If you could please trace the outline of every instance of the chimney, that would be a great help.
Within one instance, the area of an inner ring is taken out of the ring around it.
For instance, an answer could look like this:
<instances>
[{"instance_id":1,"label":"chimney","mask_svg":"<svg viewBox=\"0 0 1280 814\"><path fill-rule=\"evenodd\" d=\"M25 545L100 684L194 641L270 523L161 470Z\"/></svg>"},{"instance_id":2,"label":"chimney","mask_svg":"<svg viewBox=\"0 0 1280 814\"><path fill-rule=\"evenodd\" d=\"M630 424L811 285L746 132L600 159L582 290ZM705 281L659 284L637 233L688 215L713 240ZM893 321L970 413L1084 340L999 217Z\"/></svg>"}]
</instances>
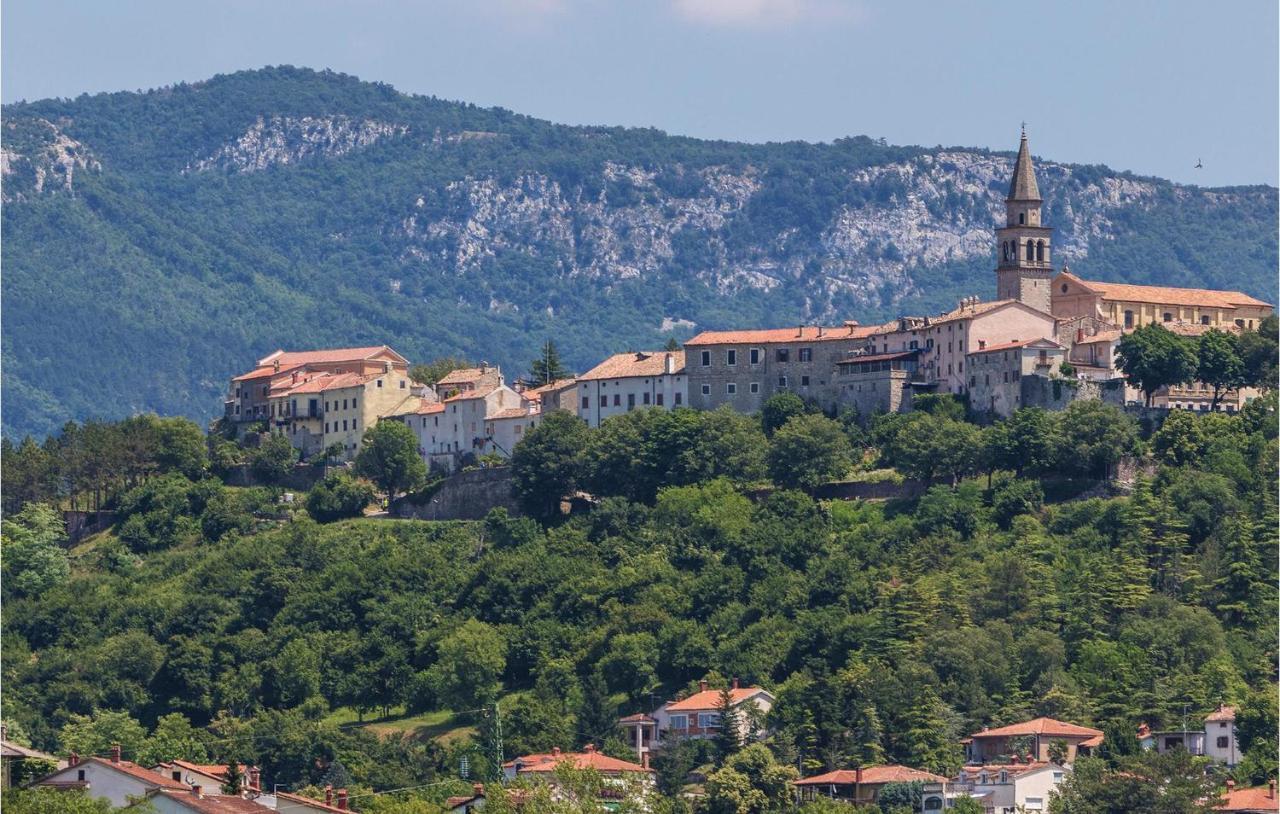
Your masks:
<instances>
[{"instance_id":1,"label":"chimney","mask_svg":"<svg viewBox=\"0 0 1280 814\"><path fill-rule=\"evenodd\" d=\"M192 795L199 799L203 799L203 789L202 785L195 784L191 786L191 791Z\"/></svg>"},{"instance_id":2,"label":"chimney","mask_svg":"<svg viewBox=\"0 0 1280 814\"><path fill-rule=\"evenodd\" d=\"M557 747L553 747L552 754L554 756L558 756L562 753L560 749L557 745Z\"/></svg>"},{"instance_id":3,"label":"chimney","mask_svg":"<svg viewBox=\"0 0 1280 814\"><path fill-rule=\"evenodd\" d=\"M817 330L818 330L817 336L820 338L823 336L824 327L820 325Z\"/></svg>"},{"instance_id":4,"label":"chimney","mask_svg":"<svg viewBox=\"0 0 1280 814\"><path fill-rule=\"evenodd\" d=\"M596 750L595 743L588 743L584 748L584 752L588 754L594 754Z\"/></svg>"},{"instance_id":5,"label":"chimney","mask_svg":"<svg viewBox=\"0 0 1280 814\"><path fill-rule=\"evenodd\" d=\"M801 325L797 327L797 337L803 337L803 325Z\"/></svg>"},{"instance_id":6,"label":"chimney","mask_svg":"<svg viewBox=\"0 0 1280 814\"><path fill-rule=\"evenodd\" d=\"M861 785L863 781L863 770L861 766L858 766L855 770L855 785Z\"/></svg>"},{"instance_id":7,"label":"chimney","mask_svg":"<svg viewBox=\"0 0 1280 814\"><path fill-rule=\"evenodd\" d=\"M333 802L333 790L331 785L326 785L324 790L325 796L324 801L326 806L332 806Z\"/></svg>"},{"instance_id":8,"label":"chimney","mask_svg":"<svg viewBox=\"0 0 1280 814\"><path fill-rule=\"evenodd\" d=\"M1084 328L1078 328L1076 334L1076 341L1077 343L1081 342L1084 338Z\"/></svg>"},{"instance_id":9,"label":"chimney","mask_svg":"<svg viewBox=\"0 0 1280 814\"><path fill-rule=\"evenodd\" d=\"M1018 765L1021 761L1019 755L1013 753L1010 759L1011 764Z\"/></svg>"},{"instance_id":10,"label":"chimney","mask_svg":"<svg viewBox=\"0 0 1280 814\"><path fill-rule=\"evenodd\" d=\"M73 751L69 754L68 761L68 766L76 766L79 762L79 756L77 752Z\"/></svg>"},{"instance_id":11,"label":"chimney","mask_svg":"<svg viewBox=\"0 0 1280 814\"><path fill-rule=\"evenodd\" d=\"M473 784L473 793L477 796L484 796L484 785L481 783Z\"/></svg>"},{"instance_id":12,"label":"chimney","mask_svg":"<svg viewBox=\"0 0 1280 814\"><path fill-rule=\"evenodd\" d=\"M650 769L650 755L648 751L646 751L641 754L641 766L646 769Z\"/></svg>"},{"instance_id":13,"label":"chimney","mask_svg":"<svg viewBox=\"0 0 1280 814\"><path fill-rule=\"evenodd\" d=\"M1229 778L1226 782L1226 789L1228 794L1233 793L1235 786L1235 781Z\"/></svg>"},{"instance_id":14,"label":"chimney","mask_svg":"<svg viewBox=\"0 0 1280 814\"><path fill-rule=\"evenodd\" d=\"M734 677L732 680L732 689L737 690L740 686L738 677Z\"/></svg>"},{"instance_id":15,"label":"chimney","mask_svg":"<svg viewBox=\"0 0 1280 814\"><path fill-rule=\"evenodd\" d=\"M348 795L347 789L343 788L337 791L337 799L336 806L338 809L345 810L347 809Z\"/></svg>"},{"instance_id":16,"label":"chimney","mask_svg":"<svg viewBox=\"0 0 1280 814\"><path fill-rule=\"evenodd\" d=\"M671 353L667 353L664 362L664 372L668 375L674 374L675 369L675 361L673 356Z\"/></svg>"},{"instance_id":17,"label":"chimney","mask_svg":"<svg viewBox=\"0 0 1280 814\"><path fill-rule=\"evenodd\" d=\"M699 689L703 692L707 691L708 687L708 683L705 679L699 680Z\"/></svg>"},{"instance_id":18,"label":"chimney","mask_svg":"<svg viewBox=\"0 0 1280 814\"><path fill-rule=\"evenodd\" d=\"M121 760L121 745L118 743L112 745L111 750L111 762L118 764Z\"/></svg>"}]
</instances>

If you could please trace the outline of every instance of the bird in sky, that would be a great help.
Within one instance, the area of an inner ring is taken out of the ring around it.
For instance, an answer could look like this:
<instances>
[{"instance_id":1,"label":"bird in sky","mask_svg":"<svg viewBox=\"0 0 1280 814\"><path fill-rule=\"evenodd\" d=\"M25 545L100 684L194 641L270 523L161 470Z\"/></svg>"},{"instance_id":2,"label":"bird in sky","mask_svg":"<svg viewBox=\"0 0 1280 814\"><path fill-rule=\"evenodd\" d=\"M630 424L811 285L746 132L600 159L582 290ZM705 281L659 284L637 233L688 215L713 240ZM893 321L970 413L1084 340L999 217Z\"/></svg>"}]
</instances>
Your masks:
<instances>
[{"instance_id":1,"label":"bird in sky","mask_svg":"<svg viewBox=\"0 0 1280 814\"><path fill-rule=\"evenodd\" d=\"M1197 163L1194 168L1198 169L1203 168L1203 166L1202 162L1198 157L1197 162Z\"/></svg>"}]
</instances>

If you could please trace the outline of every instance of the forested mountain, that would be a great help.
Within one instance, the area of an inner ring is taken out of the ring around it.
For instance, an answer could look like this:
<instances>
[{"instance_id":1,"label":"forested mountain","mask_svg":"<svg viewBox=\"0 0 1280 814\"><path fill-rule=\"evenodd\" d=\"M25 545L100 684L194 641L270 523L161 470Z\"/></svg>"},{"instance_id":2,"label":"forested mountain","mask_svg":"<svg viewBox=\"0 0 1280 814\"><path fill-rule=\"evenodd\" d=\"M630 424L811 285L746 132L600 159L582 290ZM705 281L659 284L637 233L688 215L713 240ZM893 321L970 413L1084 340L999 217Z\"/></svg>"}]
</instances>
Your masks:
<instances>
[{"instance_id":1,"label":"forested mountain","mask_svg":"<svg viewBox=\"0 0 1280 814\"><path fill-rule=\"evenodd\" d=\"M186 86L7 105L3 110L4 434L50 431L69 418L112 417L148 409L206 420L219 411L227 375L280 346L389 343L416 360L450 353L484 357L517 373L546 337L556 338L569 364L584 369L606 352L651 346L700 328L874 318L942 309L962 295L991 293L992 228L1001 212L1012 155L965 148L895 147L860 136L826 144L746 144L675 137L650 129L562 126L495 109L408 95L344 75L283 67L233 74ZM1265 187L1206 190L1089 167L1039 162L1040 182L1060 261L1098 279L1234 288L1268 298L1277 262L1277 189Z\"/></svg>"}]
</instances>

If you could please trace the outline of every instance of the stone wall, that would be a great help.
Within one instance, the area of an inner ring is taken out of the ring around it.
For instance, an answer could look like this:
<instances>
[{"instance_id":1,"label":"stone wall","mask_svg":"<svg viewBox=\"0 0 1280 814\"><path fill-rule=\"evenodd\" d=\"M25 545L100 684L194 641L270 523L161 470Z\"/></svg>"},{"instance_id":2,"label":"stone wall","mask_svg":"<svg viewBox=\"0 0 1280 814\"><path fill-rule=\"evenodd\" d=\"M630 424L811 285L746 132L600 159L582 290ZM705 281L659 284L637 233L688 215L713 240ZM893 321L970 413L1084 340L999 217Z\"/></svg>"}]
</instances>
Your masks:
<instances>
[{"instance_id":1,"label":"stone wall","mask_svg":"<svg viewBox=\"0 0 1280 814\"><path fill-rule=\"evenodd\" d=\"M476 520L484 518L491 509L502 507L514 516L523 514L514 496L511 467L494 467L467 471L447 478L434 488L420 494L407 496L392 503L388 510L392 517L404 519L445 520Z\"/></svg>"},{"instance_id":2,"label":"stone wall","mask_svg":"<svg viewBox=\"0 0 1280 814\"><path fill-rule=\"evenodd\" d=\"M1074 400L1100 400L1122 408L1125 406L1124 388L1120 379L1101 382L1086 380L1055 378L1038 375L1028 375L1021 378L1021 407L1038 407L1048 410L1063 410Z\"/></svg>"}]
</instances>

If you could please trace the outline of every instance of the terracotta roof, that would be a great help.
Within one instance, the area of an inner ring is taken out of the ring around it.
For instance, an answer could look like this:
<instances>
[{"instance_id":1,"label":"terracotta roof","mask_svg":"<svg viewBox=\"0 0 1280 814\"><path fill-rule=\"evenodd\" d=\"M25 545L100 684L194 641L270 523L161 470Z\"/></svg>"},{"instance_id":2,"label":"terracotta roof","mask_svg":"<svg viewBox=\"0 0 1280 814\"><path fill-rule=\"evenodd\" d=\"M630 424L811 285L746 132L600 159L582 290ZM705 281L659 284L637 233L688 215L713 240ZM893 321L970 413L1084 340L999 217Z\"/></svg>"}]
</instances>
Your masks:
<instances>
[{"instance_id":1,"label":"terracotta roof","mask_svg":"<svg viewBox=\"0 0 1280 814\"><path fill-rule=\"evenodd\" d=\"M862 769L861 784L866 785L870 784L903 783L916 781L930 783L946 783L947 778L921 770L900 765L867 766ZM851 785L855 783L857 771L852 769L842 769L815 776L793 781L794 785L802 786L809 785Z\"/></svg>"},{"instance_id":2,"label":"terracotta roof","mask_svg":"<svg viewBox=\"0 0 1280 814\"><path fill-rule=\"evenodd\" d=\"M1272 308L1271 304L1238 291L1169 287L1102 282L1082 279L1063 271L1062 276L1068 276L1087 289L1100 294L1104 300L1169 305L1202 306L1232 309L1241 305Z\"/></svg>"},{"instance_id":3,"label":"terracotta roof","mask_svg":"<svg viewBox=\"0 0 1280 814\"><path fill-rule=\"evenodd\" d=\"M545 393L556 391L575 385L578 380L575 378L566 378L562 379L558 379L548 384L542 385L538 387L526 389L523 393L529 397L540 397Z\"/></svg>"},{"instance_id":4,"label":"terracotta roof","mask_svg":"<svg viewBox=\"0 0 1280 814\"><path fill-rule=\"evenodd\" d=\"M189 790L174 790L164 789L155 791L148 795L148 799L161 794L167 799L183 807L200 814L262 814L266 809L260 804L252 800L233 795L211 794L204 792L199 798Z\"/></svg>"},{"instance_id":5,"label":"terracotta roof","mask_svg":"<svg viewBox=\"0 0 1280 814\"><path fill-rule=\"evenodd\" d=\"M625 716L619 719L619 723L656 723L656 719L645 713L637 713L631 715Z\"/></svg>"},{"instance_id":6,"label":"terracotta roof","mask_svg":"<svg viewBox=\"0 0 1280 814\"><path fill-rule=\"evenodd\" d=\"M403 361L406 360L387 345L376 346L299 351L292 352L279 350L259 360L258 367L269 366L279 361L282 368L286 366L309 364L326 364L363 361L386 352Z\"/></svg>"},{"instance_id":7,"label":"terracotta roof","mask_svg":"<svg viewBox=\"0 0 1280 814\"><path fill-rule=\"evenodd\" d=\"M1053 340L1042 338L1032 338L989 346L969 351L969 355L983 354L987 353L1026 347L1034 343L1041 342L1049 344L1059 349L1066 349L1061 344Z\"/></svg>"},{"instance_id":8,"label":"terracotta roof","mask_svg":"<svg viewBox=\"0 0 1280 814\"><path fill-rule=\"evenodd\" d=\"M1004 771L1011 776L1016 776L1033 771L1039 770L1054 764L1042 761L1032 761L1023 763L972 765L964 766L961 774L967 774L975 777L985 772L997 779L1000 771ZM973 778L968 778L972 783Z\"/></svg>"},{"instance_id":9,"label":"terracotta roof","mask_svg":"<svg viewBox=\"0 0 1280 814\"><path fill-rule=\"evenodd\" d=\"M123 760L117 762L107 759L95 757L82 758L76 765L62 768L48 775L42 781L38 781L33 785L42 785L45 780L51 780L61 774L83 768L86 764L93 763L121 773L154 787L182 790L188 790L190 786L132 762Z\"/></svg>"},{"instance_id":10,"label":"terracotta roof","mask_svg":"<svg viewBox=\"0 0 1280 814\"><path fill-rule=\"evenodd\" d=\"M402 404L396 411L390 414L393 416L416 415L428 415L443 412L445 408L443 403L419 397L416 402L411 399Z\"/></svg>"},{"instance_id":11,"label":"terracotta roof","mask_svg":"<svg viewBox=\"0 0 1280 814\"><path fill-rule=\"evenodd\" d=\"M258 367L251 371L234 378L233 381L243 381L267 377L271 377L280 374L286 374L302 366L296 365L283 366L278 370L272 365L262 367Z\"/></svg>"},{"instance_id":12,"label":"terracotta roof","mask_svg":"<svg viewBox=\"0 0 1280 814\"><path fill-rule=\"evenodd\" d=\"M716 710L720 708L721 690L709 689L695 693L685 699L670 704L666 707L667 711L689 711ZM759 687L744 687L730 690L732 704L736 706L749 698L766 691Z\"/></svg>"},{"instance_id":13,"label":"terracotta roof","mask_svg":"<svg viewBox=\"0 0 1280 814\"><path fill-rule=\"evenodd\" d=\"M877 332L877 326L855 326L823 327L809 326L771 329L731 331L703 331L683 344L685 348L703 345L738 344L772 344L833 341L865 338Z\"/></svg>"},{"instance_id":14,"label":"terracotta roof","mask_svg":"<svg viewBox=\"0 0 1280 814\"><path fill-rule=\"evenodd\" d=\"M976 739L981 738L1010 737L1033 735L1067 737L1092 738L1104 735L1102 731L1044 717L1040 717L1029 721L974 733L970 736Z\"/></svg>"},{"instance_id":15,"label":"terracotta roof","mask_svg":"<svg viewBox=\"0 0 1280 814\"><path fill-rule=\"evenodd\" d=\"M633 352L617 354L611 356L578 378L579 381L599 380L629 377L657 377L665 374L667 358L671 358L673 374L683 374L684 370L683 354L676 352L655 351L657 352Z\"/></svg>"},{"instance_id":16,"label":"terracotta roof","mask_svg":"<svg viewBox=\"0 0 1280 814\"><path fill-rule=\"evenodd\" d=\"M1082 339L1075 342L1075 344L1080 345L1117 341L1123 336L1123 332L1119 330L1109 330L1107 331L1101 331L1094 335L1090 336L1086 336Z\"/></svg>"},{"instance_id":17,"label":"terracotta roof","mask_svg":"<svg viewBox=\"0 0 1280 814\"><path fill-rule=\"evenodd\" d=\"M437 382L436 385L461 384L475 382L481 377L490 373L496 372L496 368L490 367L482 368L464 368L456 369L448 373Z\"/></svg>"},{"instance_id":18,"label":"terracotta roof","mask_svg":"<svg viewBox=\"0 0 1280 814\"><path fill-rule=\"evenodd\" d=\"M308 797L291 793L281 792L276 792L274 796L281 799L304 805L315 810L329 812L339 812L342 814L351 814L350 809L340 809L332 805L326 805L323 801Z\"/></svg>"},{"instance_id":19,"label":"terracotta roof","mask_svg":"<svg viewBox=\"0 0 1280 814\"><path fill-rule=\"evenodd\" d=\"M481 390L472 390L462 391L446 398L442 401L446 403L484 398L502 385L495 385L487 389Z\"/></svg>"},{"instance_id":20,"label":"terracotta roof","mask_svg":"<svg viewBox=\"0 0 1280 814\"><path fill-rule=\"evenodd\" d=\"M1205 720L1211 722L1234 721L1236 717L1236 708L1232 706L1220 705L1217 709L1206 716Z\"/></svg>"},{"instance_id":21,"label":"terracotta roof","mask_svg":"<svg viewBox=\"0 0 1280 814\"><path fill-rule=\"evenodd\" d=\"M972 318L1008 306L1018 304L1018 300L1007 299L987 302L979 302L969 306L958 308L929 319L929 326L932 326L958 320Z\"/></svg>"},{"instance_id":22,"label":"terracotta roof","mask_svg":"<svg viewBox=\"0 0 1280 814\"><path fill-rule=\"evenodd\" d=\"M1080 742L1077 746L1089 748L1095 748L1101 746L1104 740L1104 736L1100 734L1096 736Z\"/></svg>"},{"instance_id":23,"label":"terracotta roof","mask_svg":"<svg viewBox=\"0 0 1280 814\"><path fill-rule=\"evenodd\" d=\"M56 762L59 760L56 756L6 740L0 742L0 751L5 757L18 758L28 758L52 761Z\"/></svg>"},{"instance_id":24,"label":"terracotta roof","mask_svg":"<svg viewBox=\"0 0 1280 814\"><path fill-rule=\"evenodd\" d=\"M479 798L483 798L484 794L472 794L470 795L448 797L446 801L445 808L450 809L463 805Z\"/></svg>"},{"instance_id":25,"label":"terracotta roof","mask_svg":"<svg viewBox=\"0 0 1280 814\"><path fill-rule=\"evenodd\" d=\"M522 756L503 764L506 767L517 767L517 773L544 772L552 772L561 764L567 762L576 768L582 769L589 768L607 774L628 772L641 773L653 773L652 769L605 755L588 747L587 751L579 753L571 752L557 752Z\"/></svg>"},{"instance_id":26,"label":"terracotta roof","mask_svg":"<svg viewBox=\"0 0 1280 814\"><path fill-rule=\"evenodd\" d=\"M1034 172L1033 164L1029 152L1028 140L1024 129L1022 133L1018 154L1016 159L1007 200L1012 201L1037 201L1041 200Z\"/></svg>"},{"instance_id":27,"label":"terracotta roof","mask_svg":"<svg viewBox=\"0 0 1280 814\"><path fill-rule=\"evenodd\" d=\"M1218 811L1251 812L1259 812L1280 811L1280 797L1273 786L1236 789L1226 792L1223 796L1221 803L1214 808Z\"/></svg>"},{"instance_id":28,"label":"terracotta roof","mask_svg":"<svg viewBox=\"0 0 1280 814\"><path fill-rule=\"evenodd\" d=\"M292 395L327 392L332 390L360 386L371 379L358 373L344 373L342 374L330 374L320 375L300 383L286 391L286 395Z\"/></svg>"},{"instance_id":29,"label":"terracotta roof","mask_svg":"<svg viewBox=\"0 0 1280 814\"><path fill-rule=\"evenodd\" d=\"M540 414L539 410L535 408L508 408L485 416L485 421L495 420L512 419L536 416Z\"/></svg>"}]
</instances>

